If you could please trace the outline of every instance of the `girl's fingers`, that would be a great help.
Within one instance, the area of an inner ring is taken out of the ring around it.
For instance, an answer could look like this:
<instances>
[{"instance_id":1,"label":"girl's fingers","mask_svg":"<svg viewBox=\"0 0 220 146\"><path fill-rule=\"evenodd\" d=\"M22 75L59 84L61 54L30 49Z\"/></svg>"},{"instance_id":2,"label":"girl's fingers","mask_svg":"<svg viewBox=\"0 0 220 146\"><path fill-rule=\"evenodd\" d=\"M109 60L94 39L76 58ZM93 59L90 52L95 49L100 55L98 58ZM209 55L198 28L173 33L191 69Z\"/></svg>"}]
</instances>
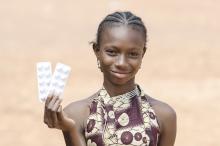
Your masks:
<instances>
[{"instance_id":1,"label":"girl's fingers","mask_svg":"<svg viewBox=\"0 0 220 146\"><path fill-rule=\"evenodd\" d=\"M59 128L57 115L58 109L60 105L61 101L59 98L58 101L57 99L52 109L51 113L53 124L53 126Z\"/></svg>"},{"instance_id":2,"label":"girl's fingers","mask_svg":"<svg viewBox=\"0 0 220 146\"><path fill-rule=\"evenodd\" d=\"M64 115L61 104L58 109L57 116L58 120L61 121L64 119L64 116L63 113Z\"/></svg>"},{"instance_id":3,"label":"girl's fingers","mask_svg":"<svg viewBox=\"0 0 220 146\"><path fill-rule=\"evenodd\" d=\"M57 121L56 111L52 110L55 108L53 107L57 105L54 104L60 99L58 98L60 97L57 96L53 97L53 98L50 102L48 106L49 110L49 114L51 119L50 118L52 126L56 126L54 125L58 122Z\"/></svg>"},{"instance_id":4,"label":"girl's fingers","mask_svg":"<svg viewBox=\"0 0 220 146\"><path fill-rule=\"evenodd\" d=\"M57 97L59 96L54 95L48 105L48 109L51 110L52 110L54 105L59 98Z\"/></svg>"},{"instance_id":5,"label":"girl's fingers","mask_svg":"<svg viewBox=\"0 0 220 146\"><path fill-rule=\"evenodd\" d=\"M52 110L53 111L58 112L59 105L61 104L62 100L61 98L60 100L58 96L57 99L54 104Z\"/></svg>"},{"instance_id":6,"label":"girl's fingers","mask_svg":"<svg viewBox=\"0 0 220 146\"><path fill-rule=\"evenodd\" d=\"M57 116L56 112L52 111L51 114L52 121L51 119L52 123L53 128L57 127L58 123Z\"/></svg>"},{"instance_id":7,"label":"girl's fingers","mask_svg":"<svg viewBox=\"0 0 220 146\"><path fill-rule=\"evenodd\" d=\"M47 122L48 127L53 128L54 124L55 121L53 121L57 119L54 119L53 115L53 111L52 110L54 105L58 99L58 97L54 95L53 95L50 101L49 100L49 104L48 102L45 108L46 108L46 115L48 123Z\"/></svg>"},{"instance_id":8,"label":"girl's fingers","mask_svg":"<svg viewBox=\"0 0 220 146\"><path fill-rule=\"evenodd\" d=\"M52 99L53 96L53 92L49 93L49 94L46 99L45 104L45 111L44 109L45 112L44 113L48 112L47 111L48 104L49 104Z\"/></svg>"},{"instance_id":9,"label":"girl's fingers","mask_svg":"<svg viewBox=\"0 0 220 146\"><path fill-rule=\"evenodd\" d=\"M54 97L54 92L53 91L49 93L46 99L45 103L45 107L49 104L52 99L53 95Z\"/></svg>"},{"instance_id":10,"label":"girl's fingers","mask_svg":"<svg viewBox=\"0 0 220 146\"><path fill-rule=\"evenodd\" d=\"M51 92L48 96L45 103L44 118L44 123L50 128L59 128L59 120L63 120L64 116L62 112L62 108L60 104L62 100L58 98L60 97L54 93L56 92Z\"/></svg>"},{"instance_id":11,"label":"girl's fingers","mask_svg":"<svg viewBox=\"0 0 220 146\"><path fill-rule=\"evenodd\" d=\"M45 102L44 115L44 123L48 125L49 123L50 125L49 119L48 115L49 117L48 109L48 105L52 99L53 97L53 92L49 93L49 95L47 97L46 101Z\"/></svg>"}]
</instances>

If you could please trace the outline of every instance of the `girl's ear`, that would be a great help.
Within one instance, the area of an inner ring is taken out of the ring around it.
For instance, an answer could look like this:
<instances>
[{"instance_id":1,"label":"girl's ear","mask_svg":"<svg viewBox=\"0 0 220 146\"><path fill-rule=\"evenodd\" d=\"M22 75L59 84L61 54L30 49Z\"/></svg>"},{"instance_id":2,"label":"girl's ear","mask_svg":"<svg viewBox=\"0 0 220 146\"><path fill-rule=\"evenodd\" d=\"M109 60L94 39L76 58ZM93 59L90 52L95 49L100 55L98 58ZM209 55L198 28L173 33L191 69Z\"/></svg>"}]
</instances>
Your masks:
<instances>
[{"instance_id":1,"label":"girl's ear","mask_svg":"<svg viewBox=\"0 0 220 146\"><path fill-rule=\"evenodd\" d=\"M145 46L143 49L143 54L142 56L143 58L147 49Z\"/></svg>"},{"instance_id":2,"label":"girl's ear","mask_svg":"<svg viewBox=\"0 0 220 146\"><path fill-rule=\"evenodd\" d=\"M94 51L95 52L99 51L98 46L96 42L92 42L92 46Z\"/></svg>"},{"instance_id":3,"label":"girl's ear","mask_svg":"<svg viewBox=\"0 0 220 146\"><path fill-rule=\"evenodd\" d=\"M96 42L93 42L92 44L93 50L97 58L99 57L99 50L100 50Z\"/></svg>"}]
</instances>

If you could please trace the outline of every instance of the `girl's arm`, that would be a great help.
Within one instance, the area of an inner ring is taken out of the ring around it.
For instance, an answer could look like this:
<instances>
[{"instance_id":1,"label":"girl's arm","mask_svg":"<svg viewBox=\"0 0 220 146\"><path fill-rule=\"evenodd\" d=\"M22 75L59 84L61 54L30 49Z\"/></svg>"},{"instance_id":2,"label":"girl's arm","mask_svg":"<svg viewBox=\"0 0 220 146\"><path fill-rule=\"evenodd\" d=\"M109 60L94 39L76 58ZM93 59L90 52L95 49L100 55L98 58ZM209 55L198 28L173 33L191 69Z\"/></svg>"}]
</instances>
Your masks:
<instances>
[{"instance_id":1,"label":"girl's arm","mask_svg":"<svg viewBox=\"0 0 220 146\"><path fill-rule=\"evenodd\" d=\"M64 134L65 140L67 146L86 146L85 141L83 137L83 134L79 131L81 131L79 127L80 127L78 123L80 123L80 121L78 121L78 118L73 118L80 114L76 111L78 110L74 110L76 106L72 107L71 110L74 114L69 115L68 112L69 107L68 109L67 107L67 113L62 110L62 106L60 105L61 101L58 97L54 95L49 95L45 103L44 116L44 123L50 128L54 128L62 130Z\"/></svg>"},{"instance_id":2,"label":"girl's arm","mask_svg":"<svg viewBox=\"0 0 220 146\"><path fill-rule=\"evenodd\" d=\"M74 131L67 132L63 131L64 138L65 140L66 146L86 146L85 140L83 134L82 134L77 130L72 130Z\"/></svg>"},{"instance_id":3,"label":"girl's arm","mask_svg":"<svg viewBox=\"0 0 220 146\"><path fill-rule=\"evenodd\" d=\"M161 101L155 99L151 97L149 97L149 100L157 116L158 121L160 129L160 134L158 144L158 146L174 146L176 136L177 124L176 112L175 111L171 106Z\"/></svg>"},{"instance_id":4,"label":"girl's arm","mask_svg":"<svg viewBox=\"0 0 220 146\"><path fill-rule=\"evenodd\" d=\"M167 107L168 108L165 108L162 115L161 116L162 123L161 128L161 133L159 141L159 145L157 146L174 146L176 135L176 130L177 126L176 121L176 115L175 111L171 108Z\"/></svg>"}]
</instances>

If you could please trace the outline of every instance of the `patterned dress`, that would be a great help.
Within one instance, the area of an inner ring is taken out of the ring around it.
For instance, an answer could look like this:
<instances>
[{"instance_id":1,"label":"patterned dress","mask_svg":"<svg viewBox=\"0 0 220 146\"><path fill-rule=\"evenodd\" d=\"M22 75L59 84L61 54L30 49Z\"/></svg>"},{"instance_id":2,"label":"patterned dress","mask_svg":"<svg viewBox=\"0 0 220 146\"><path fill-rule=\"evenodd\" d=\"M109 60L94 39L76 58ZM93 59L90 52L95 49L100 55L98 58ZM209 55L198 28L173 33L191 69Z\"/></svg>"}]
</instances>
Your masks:
<instances>
[{"instance_id":1,"label":"patterned dress","mask_svg":"<svg viewBox=\"0 0 220 146\"><path fill-rule=\"evenodd\" d=\"M90 107L90 114L87 121L87 126L85 130L85 135L87 146L122 146L126 145L133 146L157 146L159 134L159 125L155 113L150 105L147 97L137 84L135 89L127 93L118 96L110 97L104 87L100 91L97 97L94 98Z\"/></svg>"}]
</instances>

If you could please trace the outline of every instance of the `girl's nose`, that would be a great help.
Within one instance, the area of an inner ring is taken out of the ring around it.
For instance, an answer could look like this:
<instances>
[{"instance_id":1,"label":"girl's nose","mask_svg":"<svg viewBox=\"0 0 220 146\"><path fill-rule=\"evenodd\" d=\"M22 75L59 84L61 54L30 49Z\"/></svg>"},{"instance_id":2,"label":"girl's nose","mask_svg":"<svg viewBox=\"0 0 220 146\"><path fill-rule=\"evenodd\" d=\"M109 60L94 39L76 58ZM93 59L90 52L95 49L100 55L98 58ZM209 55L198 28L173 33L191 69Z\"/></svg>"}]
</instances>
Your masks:
<instances>
[{"instance_id":1,"label":"girl's nose","mask_svg":"<svg viewBox=\"0 0 220 146\"><path fill-rule=\"evenodd\" d=\"M119 55L116 60L115 65L118 67L123 68L127 66L127 63L125 55Z\"/></svg>"}]
</instances>

